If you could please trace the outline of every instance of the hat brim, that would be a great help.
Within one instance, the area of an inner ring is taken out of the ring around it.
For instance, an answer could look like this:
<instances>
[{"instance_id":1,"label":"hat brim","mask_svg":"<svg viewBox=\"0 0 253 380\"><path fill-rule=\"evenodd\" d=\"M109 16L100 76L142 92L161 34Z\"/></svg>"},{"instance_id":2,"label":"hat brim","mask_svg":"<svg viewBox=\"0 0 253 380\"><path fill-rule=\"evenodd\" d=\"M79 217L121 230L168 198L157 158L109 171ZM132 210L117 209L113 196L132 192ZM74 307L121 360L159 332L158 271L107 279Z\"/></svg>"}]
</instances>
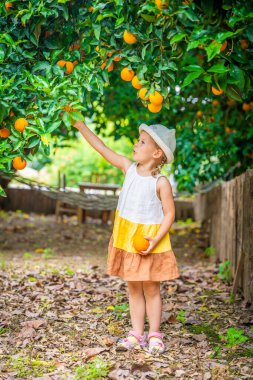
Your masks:
<instances>
[{"instance_id":1,"label":"hat brim","mask_svg":"<svg viewBox=\"0 0 253 380\"><path fill-rule=\"evenodd\" d=\"M167 159L166 163L170 163L174 160L174 156L173 153L168 146L164 143L162 139L159 138L148 125L144 124L141 124L139 127L139 133L142 129L143 130L149 134L157 144L158 144L165 154L167 158Z\"/></svg>"}]
</instances>

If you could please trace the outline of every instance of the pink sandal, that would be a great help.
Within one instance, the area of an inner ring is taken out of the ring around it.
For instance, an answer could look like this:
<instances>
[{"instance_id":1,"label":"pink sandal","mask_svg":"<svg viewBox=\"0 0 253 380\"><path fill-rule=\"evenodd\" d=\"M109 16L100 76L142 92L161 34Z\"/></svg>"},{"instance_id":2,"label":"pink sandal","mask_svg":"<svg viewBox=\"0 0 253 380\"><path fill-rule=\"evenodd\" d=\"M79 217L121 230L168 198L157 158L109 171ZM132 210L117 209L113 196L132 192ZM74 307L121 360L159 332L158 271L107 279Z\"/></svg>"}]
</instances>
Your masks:
<instances>
[{"instance_id":1,"label":"pink sandal","mask_svg":"<svg viewBox=\"0 0 253 380\"><path fill-rule=\"evenodd\" d=\"M137 332L133 330L132 330L128 332L128 337L120 339L119 340L117 343L116 351L125 351L129 349L135 348L139 348L143 347L147 345L146 339L146 335L144 332L144 335L141 335ZM132 336L135 337L137 340L137 342L132 343L130 339L128 338Z\"/></svg>"},{"instance_id":2,"label":"pink sandal","mask_svg":"<svg viewBox=\"0 0 253 380\"><path fill-rule=\"evenodd\" d=\"M156 353L163 353L165 350L165 346L163 342L164 334L159 332L150 332L147 338L149 342L149 346L148 349L149 353L153 354ZM159 343L157 340L150 340L151 337L155 337L160 339Z\"/></svg>"}]
</instances>

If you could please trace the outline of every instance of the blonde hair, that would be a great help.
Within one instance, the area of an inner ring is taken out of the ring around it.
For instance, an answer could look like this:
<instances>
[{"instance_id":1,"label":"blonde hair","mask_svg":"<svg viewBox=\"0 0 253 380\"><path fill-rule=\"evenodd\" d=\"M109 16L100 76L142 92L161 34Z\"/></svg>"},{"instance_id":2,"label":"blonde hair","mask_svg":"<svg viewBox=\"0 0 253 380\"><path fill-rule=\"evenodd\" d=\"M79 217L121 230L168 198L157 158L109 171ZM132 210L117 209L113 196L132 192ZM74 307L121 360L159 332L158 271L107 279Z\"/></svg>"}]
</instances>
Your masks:
<instances>
[{"instance_id":1,"label":"blonde hair","mask_svg":"<svg viewBox=\"0 0 253 380\"><path fill-rule=\"evenodd\" d=\"M164 155L164 151L163 154L161 162L151 171L151 174L153 177L159 174L160 174L162 168L165 164L167 162L167 158L165 154ZM157 148L161 149L159 145L156 143L155 143L157 147Z\"/></svg>"}]
</instances>

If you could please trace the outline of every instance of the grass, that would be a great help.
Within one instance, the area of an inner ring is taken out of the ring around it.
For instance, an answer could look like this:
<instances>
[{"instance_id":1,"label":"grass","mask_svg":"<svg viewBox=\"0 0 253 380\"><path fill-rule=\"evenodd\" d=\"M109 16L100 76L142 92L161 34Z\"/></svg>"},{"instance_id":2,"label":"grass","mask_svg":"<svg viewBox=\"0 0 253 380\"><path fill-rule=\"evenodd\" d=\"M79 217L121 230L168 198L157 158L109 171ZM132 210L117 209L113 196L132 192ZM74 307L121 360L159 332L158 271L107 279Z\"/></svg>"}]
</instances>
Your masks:
<instances>
[{"instance_id":1,"label":"grass","mask_svg":"<svg viewBox=\"0 0 253 380\"><path fill-rule=\"evenodd\" d=\"M9 356L6 364L13 370L17 371L16 376L19 378L23 378L27 379L30 376L36 377L43 376L43 374L51 372L55 370L56 366L54 362L52 361L47 361L43 360L38 356L34 359L28 356L17 356L15 357Z\"/></svg>"},{"instance_id":2,"label":"grass","mask_svg":"<svg viewBox=\"0 0 253 380\"><path fill-rule=\"evenodd\" d=\"M102 359L98 357L97 357L88 363L84 366L80 366L76 368L75 373L73 380L90 380L95 379L97 380L102 379L106 379L110 369L111 365L111 364L106 362Z\"/></svg>"}]
</instances>

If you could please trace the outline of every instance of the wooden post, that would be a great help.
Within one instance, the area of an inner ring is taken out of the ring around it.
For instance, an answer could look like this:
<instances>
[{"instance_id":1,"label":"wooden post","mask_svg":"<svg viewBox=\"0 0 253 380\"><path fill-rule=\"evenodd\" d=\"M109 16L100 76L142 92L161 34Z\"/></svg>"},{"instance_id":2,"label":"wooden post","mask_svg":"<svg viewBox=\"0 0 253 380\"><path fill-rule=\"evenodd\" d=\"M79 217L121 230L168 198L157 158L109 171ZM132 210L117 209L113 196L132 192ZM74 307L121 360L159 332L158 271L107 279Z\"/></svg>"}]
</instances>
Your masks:
<instances>
[{"instance_id":1,"label":"wooden post","mask_svg":"<svg viewBox=\"0 0 253 380\"><path fill-rule=\"evenodd\" d=\"M232 288L232 293L235 294L236 294L238 287L240 276L243 269L244 256L244 252L243 249L240 253L238 264L235 275Z\"/></svg>"}]
</instances>

